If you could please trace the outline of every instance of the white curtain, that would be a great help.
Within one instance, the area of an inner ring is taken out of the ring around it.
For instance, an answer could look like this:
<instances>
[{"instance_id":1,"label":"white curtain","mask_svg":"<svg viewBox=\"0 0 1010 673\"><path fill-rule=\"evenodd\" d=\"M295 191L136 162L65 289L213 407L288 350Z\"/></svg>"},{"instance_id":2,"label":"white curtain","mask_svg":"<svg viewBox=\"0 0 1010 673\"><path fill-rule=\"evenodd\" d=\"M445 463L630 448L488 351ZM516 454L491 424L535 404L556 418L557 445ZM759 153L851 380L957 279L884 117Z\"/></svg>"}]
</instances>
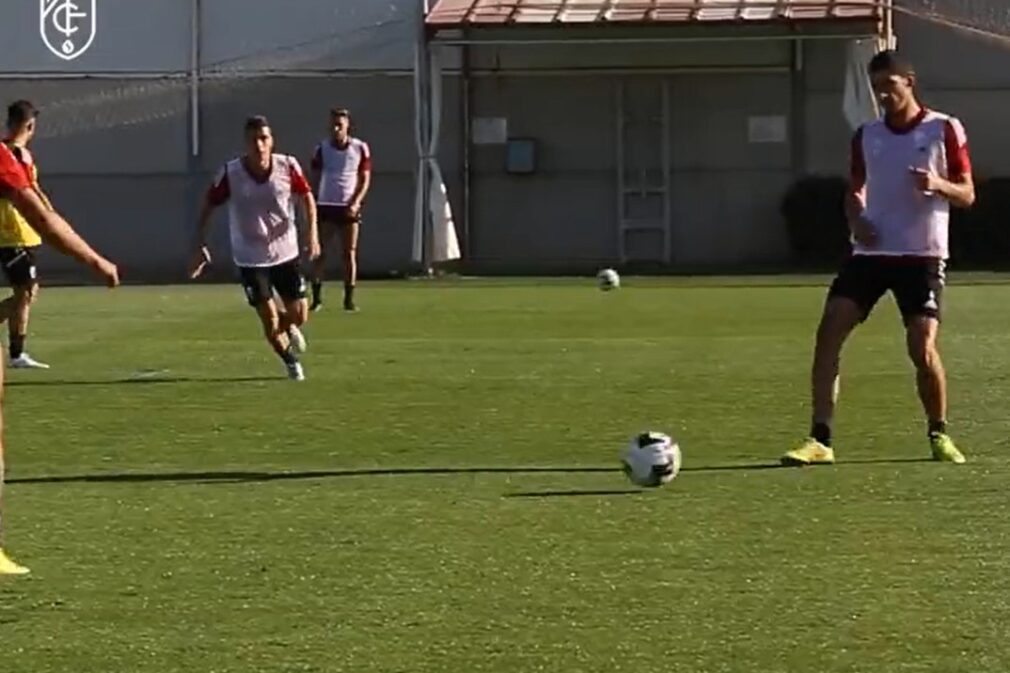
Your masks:
<instances>
[{"instance_id":1,"label":"white curtain","mask_svg":"<svg viewBox=\"0 0 1010 673\"><path fill-rule=\"evenodd\" d=\"M414 77L415 99L415 130L417 155L419 159L417 170L412 247L412 261L419 265L423 260L424 233L426 220L425 205L425 190L428 183L427 170L428 166L425 149L428 145L427 132L427 87L424 79L429 71L425 67L426 63L425 52L427 47L422 41L415 46L415 70Z\"/></svg>"},{"instance_id":2,"label":"white curtain","mask_svg":"<svg viewBox=\"0 0 1010 673\"><path fill-rule=\"evenodd\" d=\"M439 147L442 105L442 76L440 62L437 53L432 53L427 45L417 44L415 62L416 140L419 160L418 164L412 254L415 263L424 262L425 223L431 221L432 228L427 261L433 263L459 259L460 253L457 235L447 192L437 157Z\"/></svg>"},{"instance_id":3,"label":"white curtain","mask_svg":"<svg viewBox=\"0 0 1010 673\"><path fill-rule=\"evenodd\" d=\"M879 118L879 111L867 71L870 60L884 47L877 38L853 39L848 45L843 98L843 112L850 126L854 131L866 122Z\"/></svg>"},{"instance_id":4,"label":"white curtain","mask_svg":"<svg viewBox=\"0 0 1010 673\"><path fill-rule=\"evenodd\" d=\"M433 230L432 240L431 261L442 262L459 259L460 255L459 245L452 212L443 178L437 158L440 140L442 105L442 75L439 52L430 53L430 141L428 149L429 173L429 205Z\"/></svg>"}]
</instances>

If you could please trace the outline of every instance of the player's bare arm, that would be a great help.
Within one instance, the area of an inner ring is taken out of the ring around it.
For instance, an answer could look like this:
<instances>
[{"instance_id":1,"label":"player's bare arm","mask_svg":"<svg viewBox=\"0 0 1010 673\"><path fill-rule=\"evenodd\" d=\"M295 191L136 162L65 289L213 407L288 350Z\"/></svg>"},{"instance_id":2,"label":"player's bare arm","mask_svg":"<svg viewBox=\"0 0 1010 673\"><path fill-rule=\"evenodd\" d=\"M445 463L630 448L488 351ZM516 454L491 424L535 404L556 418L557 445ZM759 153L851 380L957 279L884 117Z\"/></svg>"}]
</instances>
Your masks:
<instances>
[{"instance_id":1,"label":"player's bare arm","mask_svg":"<svg viewBox=\"0 0 1010 673\"><path fill-rule=\"evenodd\" d=\"M358 181L348 207L350 214L355 217L359 215L364 202L370 189L371 183L371 169L360 170Z\"/></svg>"},{"instance_id":2,"label":"player's bare arm","mask_svg":"<svg viewBox=\"0 0 1010 673\"><path fill-rule=\"evenodd\" d=\"M15 206L44 240L61 252L78 260L92 269L105 280L109 288L119 285L119 275L116 265L98 254L84 239L80 237L68 222L42 200L33 188L8 191L5 195Z\"/></svg>"},{"instance_id":3,"label":"player's bare arm","mask_svg":"<svg viewBox=\"0 0 1010 673\"><path fill-rule=\"evenodd\" d=\"M318 210L315 198L311 192L300 195L306 216L308 230L307 234L309 258L314 261L320 257L322 253L319 235L318 218Z\"/></svg>"},{"instance_id":4,"label":"player's bare arm","mask_svg":"<svg viewBox=\"0 0 1010 673\"><path fill-rule=\"evenodd\" d=\"M873 225L865 216L865 186L851 184L846 194L845 205L846 218L851 232L856 241L864 245L871 247L876 244L877 234Z\"/></svg>"},{"instance_id":5,"label":"player's bare arm","mask_svg":"<svg viewBox=\"0 0 1010 673\"><path fill-rule=\"evenodd\" d=\"M319 196L322 178L322 170L315 160L310 163L308 178L312 193Z\"/></svg>"},{"instance_id":6,"label":"player's bare arm","mask_svg":"<svg viewBox=\"0 0 1010 673\"><path fill-rule=\"evenodd\" d=\"M934 193L946 198L954 207L967 208L973 205L976 197L974 183L972 175L968 173L948 179L941 177L934 172L915 168L910 169L916 184L917 188L924 193Z\"/></svg>"},{"instance_id":7,"label":"player's bare arm","mask_svg":"<svg viewBox=\"0 0 1010 673\"><path fill-rule=\"evenodd\" d=\"M51 210L54 210L51 199L48 196L38 183L33 184L33 188L36 194L46 207Z\"/></svg>"},{"instance_id":8,"label":"player's bare arm","mask_svg":"<svg viewBox=\"0 0 1010 673\"><path fill-rule=\"evenodd\" d=\"M849 172L848 187L844 204L844 209L848 225L853 238L858 244L873 248L877 243L879 238L876 229L871 221L866 217L867 193L867 174L865 158L862 147L862 142L864 130L860 128L852 139L849 158Z\"/></svg>"},{"instance_id":9,"label":"player's bare arm","mask_svg":"<svg viewBox=\"0 0 1010 673\"><path fill-rule=\"evenodd\" d=\"M216 206L208 194L202 204L198 220L196 243L196 249L193 254L189 269L189 275L192 280L201 275L208 264L213 261L206 243L207 238L212 222L213 213Z\"/></svg>"}]
</instances>

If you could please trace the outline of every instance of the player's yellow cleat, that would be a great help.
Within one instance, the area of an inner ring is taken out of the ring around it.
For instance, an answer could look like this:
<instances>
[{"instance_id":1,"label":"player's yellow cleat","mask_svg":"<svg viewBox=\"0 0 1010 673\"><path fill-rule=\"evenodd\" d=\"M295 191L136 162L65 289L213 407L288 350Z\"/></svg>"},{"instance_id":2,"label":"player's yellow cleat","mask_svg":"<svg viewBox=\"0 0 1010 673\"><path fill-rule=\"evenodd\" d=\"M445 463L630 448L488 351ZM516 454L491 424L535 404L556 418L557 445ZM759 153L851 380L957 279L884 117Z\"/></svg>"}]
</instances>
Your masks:
<instances>
[{"instance_id":1,"label":"player's yellow cleat","mask_svg":"<svg viewBox=\"0 0 1010 673\"><path fill-rule=\"evenodd\" d=\"M951 438L946 433L932 433L930 436L930 441L932 456L935 461L945 462L949 462L957 464L962 464L966 462L966 458L956 446Z\"/></svg>"},{"instance_id":2,"label":"player's yellow cleat","mask_svg":"<svg viewBox=\"0 0 1010 673\"><path fill-rule=\"evenodd\" d=\"M786 453L781 459L782 464L788 466L798 466L834 464L834 454L832 448L823 444L812 438L808 438L798 447Z\"/></svg>"},{"instance_id":3,"label":"player's yellow cleat","mask_svg":"<svg viewBox=\"0 0 1010 673\"><path fill-rule=\"evenodd\" d=\"M27 575L30 571L28 568L20 565L11 560L1 548L0 550L0 575Z\"/></svg>"}]
</instances>

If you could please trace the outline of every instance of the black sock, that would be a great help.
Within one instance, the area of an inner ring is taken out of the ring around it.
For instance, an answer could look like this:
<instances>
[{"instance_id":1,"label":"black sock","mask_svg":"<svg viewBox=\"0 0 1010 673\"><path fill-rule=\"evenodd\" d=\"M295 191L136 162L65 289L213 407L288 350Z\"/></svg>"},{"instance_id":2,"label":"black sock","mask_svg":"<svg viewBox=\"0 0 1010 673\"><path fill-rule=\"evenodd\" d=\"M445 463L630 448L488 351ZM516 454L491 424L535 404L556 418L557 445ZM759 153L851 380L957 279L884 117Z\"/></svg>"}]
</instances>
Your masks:
<instances>
[{"instance_id":1,"label":"black sock","mask_svg":"<svg viewBox=\"0 0 1010 673\"><path fill-rule=\"evenodd\" d=\"M353 303L353 298L355 286L353 285L345 284L344 291L344 300L345 304Z\"/></svg>"},{"instance_id":2,"label":"black sock","mask_svg":"<svg viewBox=\"0 0 1010 673\"><path fill-rule=\"evenodd\" d=\"M811 433L811 437L818 442L826 446L831 446L831 429L829 425L825 423L818 423L814 422L812 426Z\"/></svg>"},{"instance_id":3,"label":"black sock","mask_svg":"<svg viewBox=\"0 0 1010 673\"><path fill-rule=\"evenodd\" d=\"M10 344L10 355L11 359L16 359L20 357L24 350L24 344L26 337L25 335L19 335L11 333L9 336Z\"/></svg>"},{"instance_id":4,"label":"black sock","mask_svg":"<svg viewBox=\"0 0 1010 673\"><path fill-rule=\"evenodd\" d=\"M299 362L298 358L293 349L289 344L287 349L282 353L280 355L281 359L288 365L292 365Z\"/></svg>"},{"instance_id":5,"label":"black sock","mask_svg":"<svg viewBox=\"0 0 1010 673\"><path fill-rule=\"evenodd\" d=\"M313 280L311 284L312 290L313 299L313 303L317 304L321 302L322 294L322 281L318 280Z\"/></svg>"},{"instance_id":6,"label":"black sock","mask_svg":"<svg viewBox=\"0 0 1010 673\"><path fill-rule=\"evenodd\" d=\"M928 435L941 434L947 434L947 425L946 421L929 421Z\"/></svg>"}]
</instances>

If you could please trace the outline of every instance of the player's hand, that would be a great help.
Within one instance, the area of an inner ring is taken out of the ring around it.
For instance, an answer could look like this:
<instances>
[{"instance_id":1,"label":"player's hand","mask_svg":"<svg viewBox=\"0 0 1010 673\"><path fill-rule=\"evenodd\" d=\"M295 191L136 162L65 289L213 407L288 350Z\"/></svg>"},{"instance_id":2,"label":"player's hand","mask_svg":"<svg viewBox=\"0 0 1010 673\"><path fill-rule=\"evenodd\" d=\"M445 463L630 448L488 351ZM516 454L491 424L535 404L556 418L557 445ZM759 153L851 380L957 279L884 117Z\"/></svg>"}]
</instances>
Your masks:
<instances>
[{"instance_id":1,"label":"player's hand","mask_svg":"<svg viewBox=\"0 0 1010 673\"><path fill-rule=\"evenodd\" d=\"M120 280L118 268L115 264L104 258L99 257L94 264L94 269L98 275L102 277L109 288L115 288L120 284Z\"/></svg>"},{"instance_id":2,"label":"player's hand","mask_svg":"<svg viewBox=\"0 0 1010 673\"><path fill-rule=\"evenodd\" d=\"M310 239L308 247L308 254L310 261L315 261L320 258L322 254L321 245L317 237L312 239Z\"/></svg>"},{"instance_id":3,"label":"player's hand","mask_svg":"<svg viewBox=\"0 0 1010 673\"><path fill-rule=\"evenodd\" d=\"M202 274L206 267L212 262L212 258L208 249L206 246L201 246L195 253L189 268L189 275L190 279L196 279Z\"/></svg>"},{"instance_id":4,"label":"player's hand","mask_svg":"<svg viewBox=\"0 0 1010 673\"><path fill-rule=\"evenodd\" d=\"M912 176L916 188L921 192L928 195L936 194L942 192L944 180L931 170L913 167L910 167L909 170Z\"/></svg>"},{"instance_id":5,"label":"player's hand","mask_svg":"<svg viewBox=\"0 0 1010 673\"><path fill-rule=\"evenodd\" d=\"M875 226L866 218L861 216L849 221L850 230L856 242L866 247L871 248L877 244L878 236Z\"/></svg>"},{"instance_id":6,"label":"player's hand","mask_svg":"<svg viewBox=\"0 0 1010 673\"><path fill-rule=\"evenodd\" d=\"M356 221L360 217L361 211L361 203L351 203L348 207L348 216Z\"/></svg>"}]
</instances>

